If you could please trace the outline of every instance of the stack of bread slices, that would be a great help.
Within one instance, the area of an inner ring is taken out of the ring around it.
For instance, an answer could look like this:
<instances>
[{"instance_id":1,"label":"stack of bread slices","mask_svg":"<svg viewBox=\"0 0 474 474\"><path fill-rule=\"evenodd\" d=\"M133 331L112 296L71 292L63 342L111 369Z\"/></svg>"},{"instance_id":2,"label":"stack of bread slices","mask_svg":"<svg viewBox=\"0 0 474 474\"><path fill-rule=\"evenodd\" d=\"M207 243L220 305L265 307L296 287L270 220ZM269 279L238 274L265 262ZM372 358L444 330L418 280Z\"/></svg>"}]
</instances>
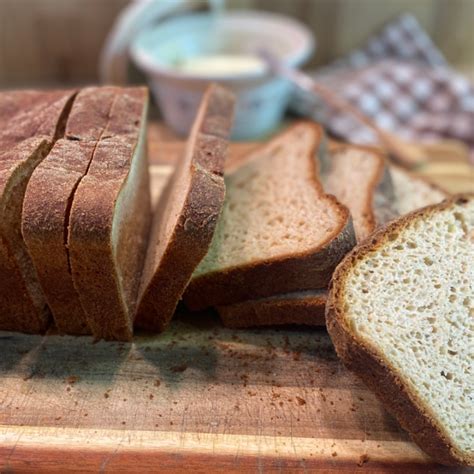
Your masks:
<instances>
[{"instance_id":1,"label":"stack of bread slices","mask_svg":"<svg viewBox=\"0 0 474 474\"><path fill-rule=\"evenodd\" d=\"M145 88L90 87L81 90L52 92L30 91L3 92L0 96L0 330L41 333L53 325L61 334L92 335L97 339L131 340L134 321L160 320L162 324L153 326L162 330L170 319L194 269L207 251L224 197L224 160L233 117L234 98L230 91L212 85L205 94L184 154L154 209L151 205L146 135L148 94Z\"/></svg>"}]
</instances>

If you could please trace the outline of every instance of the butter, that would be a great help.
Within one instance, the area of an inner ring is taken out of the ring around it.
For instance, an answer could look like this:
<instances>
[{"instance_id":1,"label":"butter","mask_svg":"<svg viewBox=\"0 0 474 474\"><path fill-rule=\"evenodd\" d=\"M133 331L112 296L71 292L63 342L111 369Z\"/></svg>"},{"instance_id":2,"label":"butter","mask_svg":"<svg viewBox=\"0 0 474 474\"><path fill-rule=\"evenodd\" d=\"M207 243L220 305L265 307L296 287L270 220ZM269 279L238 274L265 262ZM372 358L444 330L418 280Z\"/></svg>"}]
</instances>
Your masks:
<instances>
[{"instance_id":1,"label":"butter","mask_svg":"<svg viewBox=\"0 0 474 474\"><path fill-rule=\"evenodd\" d=\"M258 56L240 54L238 55L214 54L216 55L203 55L186 58L179 63L177 67L180 71L199 76L220 76L237 75L257 74L265 72L265 64Z\"/></svg>"}]
</instances>

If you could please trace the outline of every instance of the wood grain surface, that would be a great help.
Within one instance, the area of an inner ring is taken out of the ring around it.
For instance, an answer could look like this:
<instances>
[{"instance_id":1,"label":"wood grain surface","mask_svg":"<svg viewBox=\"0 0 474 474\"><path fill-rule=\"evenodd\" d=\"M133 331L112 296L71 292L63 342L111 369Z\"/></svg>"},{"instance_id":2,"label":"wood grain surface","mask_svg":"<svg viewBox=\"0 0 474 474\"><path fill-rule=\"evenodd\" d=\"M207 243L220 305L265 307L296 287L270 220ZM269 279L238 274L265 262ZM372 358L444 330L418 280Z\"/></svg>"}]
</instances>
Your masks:
<instances>
[{"instance_id":1,"label":"wood grain surface","mask_svg":"<svg viewBox=\"0 0 474 474\"><path fill-rule=\"evenodd\" d=\"M214 313L185 314L181 309L170 330L161 335L138 334L133 343L93 343L90 337L32 336L0 332L0 472L189 472L388 472L464 472L433 464L412 442L364 385L340 364L325 330L298 329L232 330L223 328ZM164 137L162 129L152 127L150 153L154 171L159 163L171 163L183 147L172 136ZM238 155L256 144L238 144L230 150Z\"/></svg>"},{"instance_id":2,"label":"wood grain surface","mask_svg":"<svg viewBox=\"0 0 474 474\"><path fill-rule=\"evenodd\" d=\"M400 471L443 472L448 469L436 466L413 444L362 383L341 366L325 330L258 330L234 331L223 328L215 316L209 314L183 315L176 319L170 330L158 337L140 333L133 344L100 342L93 345L89 337L31 336L0 332L2 355L0 362L0 458L3 472L63 472L67 470L147 472L167 469L178 470L192 466L197 472L288 469L305 471L316 468L334 472L364 470L379 472L389 468Z\"/></svg>"}]
</instances>

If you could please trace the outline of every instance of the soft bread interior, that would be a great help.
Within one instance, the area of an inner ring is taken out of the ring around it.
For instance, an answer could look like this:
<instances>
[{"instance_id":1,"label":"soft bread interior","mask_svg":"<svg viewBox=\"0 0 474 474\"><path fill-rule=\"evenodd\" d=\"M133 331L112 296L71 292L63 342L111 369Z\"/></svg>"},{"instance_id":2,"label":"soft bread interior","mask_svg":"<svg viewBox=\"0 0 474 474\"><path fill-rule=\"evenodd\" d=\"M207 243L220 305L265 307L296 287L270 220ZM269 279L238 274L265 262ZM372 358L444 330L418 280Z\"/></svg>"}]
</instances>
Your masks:
<instances>
[{"instance_id":1,"label":"soft bread interior","mask_svg":"<svg viewBox=\"0 0 474 474\"><path fill-rule=\"evenodd\" d=\"M327 199L315 175L315 162L312 158L320 138L313 127L301 125L293 128L253 154L244 165L226 177L226 199L209 252L195 271L194 277L207 273L259 261L310 251L324 244L334 233L336 227L340 225L340 217L339 208Z\"/></svg>"},{"instance_id":2,"label":"soft bread interior","mask_svg":"<svg viewBox=\"0 0 474 474\"><path fill-rule=\"evenodd\" d=\"M473 394L474 378L473 358L474 338L474 198L466 204L454 206L434 213L425 219L412 219L403 228L389 235L377 247L362 257L350 268L344 281L343 300L344 319L359 340L373 348L402 379L428 409L431 416L443 426L450 440L462 451L474 454Z\"/></svg>"},{"instance_id":3,"label":"soft bread interior","mask_svg":"<svg viewBox=\"0 0 474 474\"><path fill-rule=\"evenodd\" d=\"M146 134L146 124L147 108L145 106L141 123L145 125L141 127L139 138L131 161L129 173L122 187L116 202L113 216L111 237L117 279L121 291L119 292L129 315L133 315L135 311L141 274L144 262L149 232L150 218L150 206L149 183Z\"/></svg>"}]
</instances>

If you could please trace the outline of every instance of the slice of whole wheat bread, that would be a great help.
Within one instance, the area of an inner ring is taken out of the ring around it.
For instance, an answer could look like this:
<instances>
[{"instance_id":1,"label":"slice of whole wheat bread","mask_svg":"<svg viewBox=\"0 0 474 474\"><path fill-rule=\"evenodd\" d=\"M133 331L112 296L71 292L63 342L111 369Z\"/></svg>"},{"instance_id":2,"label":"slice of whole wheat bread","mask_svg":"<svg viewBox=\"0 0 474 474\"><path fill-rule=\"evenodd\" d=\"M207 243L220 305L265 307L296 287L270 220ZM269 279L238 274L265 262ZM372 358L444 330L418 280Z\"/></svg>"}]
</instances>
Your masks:
<instances>
[{"instance_id":1,"label":"slice of whole wheat bread","mask_svg":"<svg viewBox=\"0 0 474 474\"><path fill-rule=\"evenodd\" d=\"M167 326L195 268L205 255L210 245L217 221L224 199L225 189L223 175L225 159L233 120L234 96L230 91L214 84L205 93L195 120L183 155L158 205L155 215L142 282L136 324L140 327L160 332Z\"/></svg>"},{"instance_id":2,"label":"slice of whole wheat bread","mask_svg":"<svg viewBox=\"0 0 474 474\"><path fill-rule=\"evenodd\" d=\"M321 177L325 191L335 195L340 202L348 207L352 216L357 241L360 242L373 232L376 227L395 217L397 213L393 206L394 198L394 192L391 177L383 155L370 147L342 144L332 142L329 147L328 153L321 154Z\"/></svg>"},{"instance_id":3,"label":"slice of whole wheat bread","mask_svg":"<svg viewBox=\"0 0 474 474\"><path fill-rule=\"evenodd\" d=\"M33 171L47 154L55 141L63 134L68 114L75 95L74 91L41 92L35 91L15 91L0 93L0 121L2 125L0 133L0 200L0 329L36 333L45 330L49 323L50 313L39 283L37 275L21 234L21 215L24 196L27 184Z\"/></svg>"},{"instance_id":4,"label":"slice of whole wheat bread","mask_svg":"<svg viewBox=\"0 0 474 474\"><path fill-rule=\"evenodd\" d=\"M108 122L113 101L119 92L115 87L91 87L82 90L77 96L69 116L64 139L58 140L48 155L33 172L26 191L23 207L22 233L38 274L39 279L57 328L62 334L86 334L90 333L85 314L74 286L71 273L69 253L66 239L69 222L69 214L77 187L87 172L95 150Z\"/></svg>"},{"instance_id":5,"label":"slice of whole wheat bread","mask_svg":"<svg viewBox=\"0 0 474 474\"><path fill-rule=\"evenodd\" d=\"M150 199L148 165L146 149L146 126L148 95L146 88L128 88L121 91L114 102L108 124L96 148L87 173L79 183L71 207L67 240L73 281L93 335L96 339L119 340L131 340L133 332L132 323L136 308L137 292L144 261L150 221Z\"/></svg>"},{"instance_id":6,"label":"slice of whole wheat bread","mask_svg":"<svg viewBox=\"0 0 474 474\"><path fill-rule=\"evenodd\" d=\"M306 290L308 291L295 292L264 298L253 300L248 300L243 302L222 306L217 306L216 308L223 323L226 327L233 328L241 328L267 326L286 325L325 326L325 314L326 294L326 290Z\"/></svg>"},{"instance_id":7,"label":"slice of whole wheat bread","mask_svg":"<svg viewBox=\"0 0 474 474\"><path fill-rule=\"evenodd\" d=\"M394 200L396 209L401 216L412 211L429 205L436 204L449 197L449 193L422 177L416 175L396 165L390 165L390 172L392 179L394 190Z\"/></svg>"},{"instance_id":8,"label":"slice of whole wheat bread","mask_svg":"<svg viewBox=\"0 0 474 474\"><path fill-rule=\"evenodd\" d=\"M332 280L326 311L327 327L338 354L349 369L355 372L379 397L386 407L409 433L417 444L437 461L446 464L474 464L474 430L472 422L472 404L473 372L472 351L474 336L473 316L474 268L474 195L453 197L440 204L418 210L387 225L351 252L339 265Z\"/></svg>"},{"instance_id":9,"label":"slice of whole wheat bread","mask_svg":"<svg viewBox=\"0 0 474 474\"><path fill-rule=\"evenodd\" d=\"M184 296L186 304L192 309L200 309L210 306L217 306L294 291L322 288L326 286L336 265L355 244L354 232L348 210L332 196L325 194L318 178L318 164L314 157L322 142L323 136L322 128L312 123L302 122L295 125L255 151L244 164L226 176L227 196L209 252L196 270Z\"/></svg>"}]
</instances>

